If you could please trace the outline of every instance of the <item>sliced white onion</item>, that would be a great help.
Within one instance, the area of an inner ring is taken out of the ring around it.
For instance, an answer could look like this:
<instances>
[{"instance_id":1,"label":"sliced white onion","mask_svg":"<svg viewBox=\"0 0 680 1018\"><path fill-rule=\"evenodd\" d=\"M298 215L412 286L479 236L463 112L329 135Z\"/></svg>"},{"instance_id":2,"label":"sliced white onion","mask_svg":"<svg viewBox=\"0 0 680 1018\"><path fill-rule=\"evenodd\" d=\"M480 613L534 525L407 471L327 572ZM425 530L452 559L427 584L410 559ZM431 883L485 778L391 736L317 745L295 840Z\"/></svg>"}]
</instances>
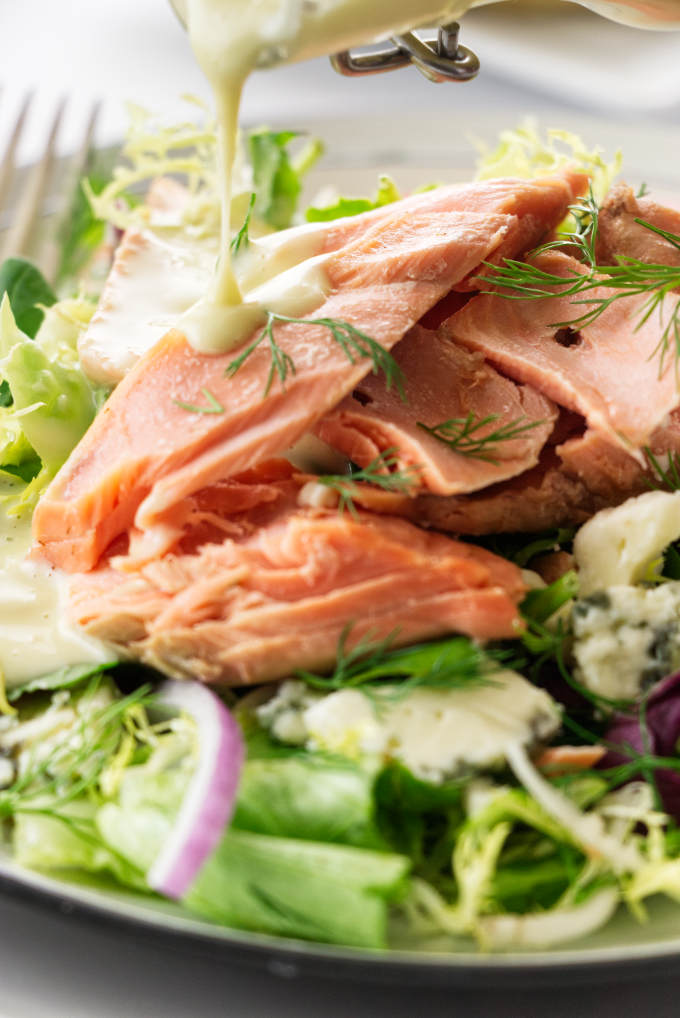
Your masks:
<instances>
[{"instance_id":1,"label":"sliced white onion","mask_svg":"<svg viewBox=\"0 0 680 1018\"><path fill-rule=\"evenodd\" d=\"M243 741L239 727L219 698L206 687L197 682L168 680L157 690L157 702L188 714L196 722L198 742L198 760L171 833L159 855L147 873L147 882L151 888L170 898L180 898L185 894L205 860L216 847L233 811L244 752Z\"/></svg>"},{"instance_id":2,"label":"sliced white onion","mask_svg":"<svg viewBox=\"0 0 680 1018\"><path fill-rule=\"evenodd\" d=\"M502 915L481 917L478 922L478 929L485 945L495 949L518 948L546 948L585 936L603 926L615 912L619 902L618 892L612 888L604 888L579 905L555 909L546 912L521 915Z\"/></svg>"},{"instance_id":3,"label":"sliced white onion","mask_svg":"<svg viewBox=\"0 0 680 1018\"><path fill-rule=\"evenodd\" d=\"M542 777L530 760L523 746L519 743L506 747L506 760L520 782L529 793L549 815L565 828L581 845L586 854L593 858L601 857L607 860L616 874L627 871L633 872L641 866L643 859L635 844L623 842L606 831L602 817L595 813L585 814L568 798Z\"/></svg>"}]
</instances>

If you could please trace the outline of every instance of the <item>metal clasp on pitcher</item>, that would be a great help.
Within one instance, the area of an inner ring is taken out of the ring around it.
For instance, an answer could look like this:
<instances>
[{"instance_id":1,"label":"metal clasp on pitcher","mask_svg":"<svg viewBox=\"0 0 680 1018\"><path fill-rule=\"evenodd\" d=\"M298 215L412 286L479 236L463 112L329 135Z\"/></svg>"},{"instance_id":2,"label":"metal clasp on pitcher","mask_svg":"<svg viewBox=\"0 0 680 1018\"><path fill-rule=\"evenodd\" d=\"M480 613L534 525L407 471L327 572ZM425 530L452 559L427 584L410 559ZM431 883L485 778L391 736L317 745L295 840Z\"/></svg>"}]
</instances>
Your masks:
<instances>
[{"instance_id":1,"label":"metal clasp on pitcher","mask_svg":"<svg viewBox=\"0 0 680 1018\"><path fill-rule=\"evenodd\" d=\"M471 80L478 74L480 67L479 59L473 52L459 43L459 23L452 22L438 28L437 34L419 35L413 32L392 36L391 45L364 52L343 51L330 57L333 68L340 74L353 76L382 73L412 64L429 80L434 82Z\"/></svg>"}]
</instances>

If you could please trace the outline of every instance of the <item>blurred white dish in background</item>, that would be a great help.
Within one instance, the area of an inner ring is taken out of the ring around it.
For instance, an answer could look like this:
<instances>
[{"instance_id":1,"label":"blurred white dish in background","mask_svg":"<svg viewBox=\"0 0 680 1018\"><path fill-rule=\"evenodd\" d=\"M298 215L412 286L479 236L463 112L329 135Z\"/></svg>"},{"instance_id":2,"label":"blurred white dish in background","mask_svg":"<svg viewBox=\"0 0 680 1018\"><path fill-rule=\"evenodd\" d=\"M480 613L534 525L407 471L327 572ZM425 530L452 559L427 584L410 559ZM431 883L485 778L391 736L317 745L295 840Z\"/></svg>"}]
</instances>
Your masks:
<instances>
[{"instance_id":1,"label":"blurred white dish in background","mask_svg":"<svg viewBox=\"0 0 680 1018\"><path fill-rule=\"evenodd\" d=\"M253 75L244 93L243 118L245 123L297 124L306 119L369 114L380 116L425 110L445 117L440 130L458 131L468 127L470 116L500 109L507 123L523 113L552 109L557 96L567 109L597 110L637 118L642 111L672 118L680 105L680 68L677 33L642 32L614 24L575 5L563 3L547 12L505 3L472 11L463 18L461 40L480 56L483 71L468 85L431 85L414 68L357 81L334 74L325 58ZM105 99L96 137L99 144L111 144L123 137L127 124L125 101L134 100L173 119L185 116L180 96L189 93L208 99L209 89L191 54L188 38L166 0L121 0L105 7L87 0L67 0L55 5L36 0L2 5L4 41L0 117L0 151L26 91L37 90L36 102L19 156L23 163L39 156L57 95L70 96L59 139L60 152L75 151L93 100ZM30 60L27 56L26 40L30 40Z\"/></svg>"}]
</instances>

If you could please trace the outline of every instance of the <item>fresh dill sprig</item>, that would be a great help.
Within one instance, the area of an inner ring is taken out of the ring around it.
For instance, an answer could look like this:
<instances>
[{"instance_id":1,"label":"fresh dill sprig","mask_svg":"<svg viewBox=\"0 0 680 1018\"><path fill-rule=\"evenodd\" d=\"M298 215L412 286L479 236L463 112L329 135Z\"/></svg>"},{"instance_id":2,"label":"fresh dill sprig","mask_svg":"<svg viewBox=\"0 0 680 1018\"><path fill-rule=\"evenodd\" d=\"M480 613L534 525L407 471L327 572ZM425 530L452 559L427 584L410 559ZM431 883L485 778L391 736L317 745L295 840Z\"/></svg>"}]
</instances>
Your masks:
<instances>
[{"instance_id":1,"label":"fresh dill sprig","mask_svg":"<svg viewBox=\"0 0 680 1018\"><path fill-rule=\"evenodd\" d=\"M296 368L293 359L277 344L273 331L273 327L279 316L272 312L268 312L266 322L261 332L246 348L238 357L231 361L225 370L224 375L230 378L234 376L254 351L266 340L269 346L270 354L270 365L264 390L264 397L269 394L275 378L278 376L282 389L285 389L285 384L289 374L296 375Z\"/></svg>"},{"instance_id":2,"label":"fresh dill sprig","mask_svg":"<svg viewBox=\"0 0 680 1018\"><path fill-rule=\"evenodd\" d=\"M201 391L207 402L208 406L202 406L181 401L177 399L173 399L173 403L188 412L192 413L208 415L213 414L221 414L225 412L225 408L208 388L202 387Z\"/></svg>"},{"instance_id":3,"label":"fresh dill sprig","mask_svg":"<svg viewBox=\"0 0 680 1018\"><path fill-rule=\"evenodd\" d=\"M597 261L595 249L599 228L599 207L590 188L588 195L569 206L569 211L575 225L573 230L559 232L555 240L540 245L532 254L536 255L551 250L568 248L578 256L580 261L587 265L591 270L595 268Z\"/></svg>"},{"instance_id":4,"label":"fresh dill sprig","mask_svg":"<svg viewBox=\"0 0 680 1018\"><path fill-rule=\"evenodd\" d=\"M230 248L233 255L237 255L241 250L245 250L250 245L249 231L250 223L256 199L256 193L251 193L248 206L242 226L231 240Z\"/></svg>"},{"instance_id":5,"label":"fresh dill sprig","mask_svg":"<svg viewBox=\"0 0 680 1018\"><path fill-rule=\"evenodd\" d=\"M276 376L284 390L287 377L296 373L294 361L278 344L274 335L273 328L276 323L312 325L328 329L333 340L340 346L350 363L355 364L360 357L372 360L372 370L374 374L383 373L387 389L394 386L405 401L403 372L391 354L374 339L346 321L329 318L297 318L268 311L266 321L259 335L225 369L225 376L233 377L254 351L266 340L270 350L270 366L263 395L268 395Z\"/></svg>"},{"instance_id":6,"label":"fresh dill sprig","mask_svg":"<svg viewBox=\"0 0 680 1018\"><path fill-rule=\"evenodd\" d=\"M354 500L358 493L358 483L367 483L388 492L408 494L418 482L417 467L413 466L405 469L398 469L398 457L395 449L390 448L378 455L364 468L345 475L321 475L316 478L316 482L336 491L339 497L338 509L341 514L346 510L356 516Z\"/></svg>"},{"instance_id":7,"label":"fresh dill sprig","mask_svg":"<svg viewBox=\"0 0 680 1018\"><path fill-rule=\"evenodd\" d=\"M498 421L498 415L492 414L480 419L471 412L464 418L453 418L431 427L417 421L417 426L461 455L497 465L498 446L505 442L517 439L544 421L529 421L524 417L519 417L492 430L483 431Z\"/></svg>"},{"instance_id":8,"label":"fresh dill sprig","mask_svg":"<svg viewBox=\"0 0 680 1018\"><path fill-rule=\"evenodd\" d=\"M480 278L494 290L485 289L483 293L495 293L507 299L533 300L557 297L581 297L571 302L577 306L588 306L587 310L568 321L554 323L555 328L588 326L621 297L644 295L647 299L641 307L636 329L641 328L657 311L663 324L662 334L652 356L659 356L659 375L664 373L667 355L672 349L677 372L680 361L680 298L673 298L673 292L680 287L680 267L649 263L631 257L617 256L615 265L601 265L597 263L595 249L599 226L599 209L591 193L587 198L569 208L577 223L574 231L561 233L555 240L543 245L532 252L532 258L548 250L562 250L579 256L583 264L583 271L571 271L564 275L550 273L529 262L508 259L500 266L484 263L488 272ZM637 217L636 223L661 237L680 252L680 237ZM675 301L663 323L666 298ZM601 288L615 291L604 298L595 295Z\"/></svg>"},{"instance_id":9,"label":"fresh dill sprig","mask_svg":"<svg viewBox=\"0 0 680 1018\"><path fill-rule=\"evenodd\" d=\"M109 760L125 731L128 717L148 701L150 687L146 685L119 699L93 710L86 709L88 702L96 694L99 684L97 676L80 699L77 706L78 720L43 758L38 753L20 773L12 784L0 791L0 818L22 813L36 813L62 819L70 824L77 821L62 811L74 800L94 791Z\"/></svg>"},{"instance_id":10,"label":"fresh dill sprig","mask_svg":"<svg viewBox=\"0 0 680 1018\"><path fill-rule=\"evenodd\" d=\"M467 688L471 685L493 685L493 672L505 657L503 651L492 656L463 636L402 648L394 648L397 631L382 640L373 640L369 634L350 648L347 644L352 626L346 626L338 643L335 669L331 675L324 676L301 670L295 674L313 688L327 692L345 689L360 688L373 699L380 695L379 680L390 680L399 684L389 692L389 699L399 699L418 687L445 690Z\"/></svg>"},{"instance_id":11,"label":"fresh dill sprig","mask_svg":"<svg viewBox=\"0 0 680 1018\"><path fill-rule=\"evenodd\" d=\"M672 452L668 454L668 464L665 470L649 446L645 446L643 451L654 476L654 481L649 483L652 488L658 488L662 486L672 491L680 491L680 455L676 452Z\"/></svg>"}]
</instances>

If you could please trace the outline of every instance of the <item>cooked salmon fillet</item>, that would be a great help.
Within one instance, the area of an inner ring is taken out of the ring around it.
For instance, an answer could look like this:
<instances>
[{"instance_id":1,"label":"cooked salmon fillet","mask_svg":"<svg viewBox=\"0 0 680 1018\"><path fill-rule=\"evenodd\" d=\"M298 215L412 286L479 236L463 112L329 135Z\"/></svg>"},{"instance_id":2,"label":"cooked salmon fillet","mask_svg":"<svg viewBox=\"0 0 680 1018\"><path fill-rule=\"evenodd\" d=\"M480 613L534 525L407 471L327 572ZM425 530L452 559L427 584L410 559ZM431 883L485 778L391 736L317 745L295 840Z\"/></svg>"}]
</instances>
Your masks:
<instances>
[{"instance_id":1,"label":"cooked salmon fillet","mask_svg":"<svg viewBox=\"0 0 680 1018\"><path fill-rule=\"evenodd\" d=\"M468 351L452 342L446 335L416 327L394 349L394 357L404 373L406 401L401 400L397 392L387 389L383 377L367 374L352 393L318 423L315 434L363 468L390 449L396 469L411 472L415 486L442 496L474 491L516 475L534 466L559 414L554 403L529 386L519 385L499 374L480 354ZM476 423L490 417L494 420L474 433L475 439L516 422L529 428L516 438L498 443L479 456L464 455L425 431L420 424L433 428L447 420L466 420L470 414Z\"/></svg>"},{"instance_id":2,"label":"cooked salmon fillet","mask_svg":"<svg viewBox=\"0 0 680 1018\"><path fill-rule=\"evenodd\" d=\"M96 570L73 580L71 595L72 618L87 632L119 647L121 652L173 674L215 683L240 684L282 678L298 668L325 669L334 663L339 639L347 632L349 647L362 638L383 639L392 635L397 645L457 632L483 640L517 635L517 604L526 590L518 567L482 549L422 529L401 519L358 511L354 514L300 507L295 499L305 479L294 475L292 466L274 462L187 499L182 538L161 558L140 566L127 562L125 554L104 559Z\"/></svg>"},{"instance_id":3,"label":"cooked salmon fillet","mask_svg":"<svg viewBox=\"0 0 680 1018\"><path fill-rule=\"evenodd\" d=\"M498 293L475 296L442 326L455 342L482 353L511 378L533 386L557 404L582 415L590 427L613 444L632 451L642 447L665 418L680 403L672 354L661 365L659 350L671 306L643 321L647 296L633 295L616 300L592 323L571 329L557 324L572 321L585 310L566 295L552 298L510 300ZM565 277L585 270L578 261L554 250L535 257L534 264L543 271ZM605 289L597 291L597 298L605 298L615 292Z\"/></svg>"},{"instance_id":4,"label":"cooked salmon fillet","mask_svg":"<svg viewBox=\"0 0 680 1018\"><path fill-rule=\"evenodd\" d=\"M450 498L421 495L414 499L396 501L391 511L448 532L458 534L481 535L502 532L533 532L556 527L579 525L600 509L619 505L630 497L664 485L645 455L642 460L609 441L606 436L589 429L556 442L552 436L536 467L514 478L468 495ZM650 438L648 447L662 469L668 468L669 456L680 457L680 410L675 410Z\"/></svg>"},{"instance_id":5,"label":"cooked salmon fillet","mask_svg":"<svg viewBox=\"0 0 680 1018\"><path fill-rule=\"evenodd\" d=\"M655 200L653 196L636 196L629 185L621 183L611 189L601 207L598 218L598 231L596 252L599 265L614 265L618 256L632 258L648 263L680 267L680 250L667 240L637 221L641 220L676 236L680 235L680 210L668 207Z\"/></svg>"},{"instance_id":6,"label":"cooked salmon fillet","mask_svg":"<svg viewBox=\"0 0 680 1018\"><path fill-rule=\"evenodd\" d=\"M135 526L135 554L139 560L160 557L178 534L173 511L187 496L253 466L293 444L346 396L371 369L370 359L356 356L352 363L323 327L311 323L275 326L276 341L296 365L283 390L277 383L264 395L271 360L263 344L252 354L233 378L224 373L240 350L217 356L197 354L179 331L172 330L137 363L116 390L40 502L34 517L34 535L46 559L70 572L91 570L111 542ZM324 265L331 293L309 318L330 318L350 323L388 350L438 301L496 253L516 254L537 241L563 217L567 205L585 185L584 175L567 171L560 175L532 181L497 181L435 191L404 207L397 202L375 220L366 220L366 230L326 255ZM205 391L223 410L209 414L187 412L178 403L205 405ZM328 237L344 226L330 225Z\"/></svg>"}]
</instances>

